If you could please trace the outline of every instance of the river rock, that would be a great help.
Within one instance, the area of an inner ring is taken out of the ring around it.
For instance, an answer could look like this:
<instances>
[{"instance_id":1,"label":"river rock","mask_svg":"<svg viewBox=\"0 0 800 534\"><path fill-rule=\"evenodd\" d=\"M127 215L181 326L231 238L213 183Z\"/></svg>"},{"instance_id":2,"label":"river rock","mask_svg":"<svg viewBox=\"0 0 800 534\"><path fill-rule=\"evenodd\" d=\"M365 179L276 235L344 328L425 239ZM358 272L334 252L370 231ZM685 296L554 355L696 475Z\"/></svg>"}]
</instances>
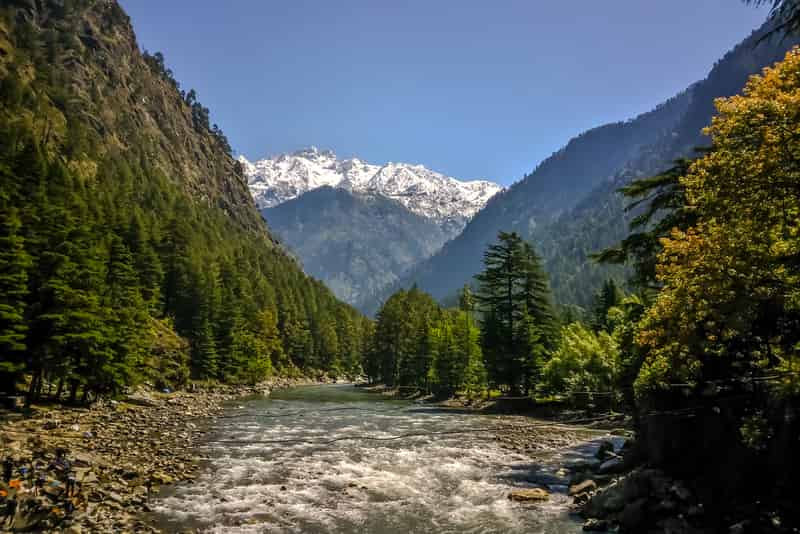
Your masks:
<instances>
[{"instance_id":1,"label":"river rock","mask_svg":"<svg viewBox=\"0 0 800 534\"><path fill-rule=\"evenodd\" d=\"M614 451L614 447L613 443L607 440L603 440L600 444L596 453L595 456L598 460L605 460L607 456L607 453Z\"/></svg>"},{"instance_id":2,"label":"river rock","mask_svg":"<svg viewBox=\"0 0 800 534\"><path fill-rule=\"evenodd\" d=\"M686 487L681 484L676 482L670 489L673 494L677 496L680 500L685 502L689 501L691 497L691 493Z\"/></svg>"},{"instance_id":3,"label":"river rock","mask_svg":"<svg viewBox=\"0 0 800 534\"><path fill-rule=\"evenodd\" d=\"M646 511L647 499L642 498L626 505L618 516L619 523L626 531L633 532L638 532L642 530L643 524L646 518Z\"/></svg>"},{"instance_id":4,"label":"river rock","mask_svg":"<svg viewBox=\"0 0 800 534\"><path fill-rule=\"evenodd\" d=\"M151 480L156 483L165 485L174 482L174 478L171 476L163 472L159 472L151 475Z\"/></svg>"},{"instance_id":5,"label":"river rock","mask_svg":"<svg viewBox=\"0 0 800 534\"><path fill-rule=\"evenodd\" d=\"M546 490L539 488L532 488L528 489L515 490L509 493L508 498L513 501L518 502L539 502L549 500L550 494Z\"/></svg>"},{"instance_id":6,"label":"river rock","mask_svg":"<svg viewBox=\"0 0 800 534\"><path fill-rule=\"evenodd\" d=\"M624 489L620 483L613 484L594 494L585 507L584 511L589 517L602 518L608 517L609 515L619 511L625 506L625 499L623 493Z\"/></svg>"},{"instance_id":7,"label":"river rock","mask_svg":"<svg viewBox=\"0 0 800 534\"><path fill-rule=\"evenodd\" d=\"M621 472L624 468L624 463L621 458L617 457L618 458L612 458L604 462L599 466L598 471L601 474L606 474L617 473Z\"/></svg>"},{"instance_id":8,"label":"river rock","mask_svg":"<svg viewBox=\"0 0 800 534\"><path fill-rule=\"evenodd\" d=\"M592 471L598 468L602 463L599 459L591 458L589 459L582 459L574 461L568 463L566 467L574 472Z\"/></svg>"},{"instance_id":9,"label":"river rock","mask_svg":"<svg viewBox=\"0 0 800 534\"><path fill-rule=\"evenodd\" d=\"M593 480L589 479L580 483L570 486L568 494L571 496L575 496L584 493L589 493L594 491L597 489L597 485Z\"/></svg>"},{"instance_id":10,"label":"river rock","mask_svg":"<svg viewBox=\"0 0 800 534\"><path fill-rule=\"evenodd\" d=\"M582 529L585 532L607 532L611 526L607 520L591 518L584 522Z\"/></svg>"}]
</instances>

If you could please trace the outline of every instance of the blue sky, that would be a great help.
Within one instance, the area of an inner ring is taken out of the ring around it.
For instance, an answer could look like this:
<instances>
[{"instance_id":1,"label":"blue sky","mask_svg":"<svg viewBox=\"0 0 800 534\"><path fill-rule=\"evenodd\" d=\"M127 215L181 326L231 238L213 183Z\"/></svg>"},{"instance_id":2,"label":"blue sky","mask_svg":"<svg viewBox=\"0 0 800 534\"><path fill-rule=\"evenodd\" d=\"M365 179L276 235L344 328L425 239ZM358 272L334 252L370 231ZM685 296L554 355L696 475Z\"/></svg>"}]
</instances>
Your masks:
<instances>
[{"instance_id":1,"label":"blue sky","mask_svg":"<svg viewBox=\"0 0 800 534\"><path fill-rule=\"evenodd\" d=\"M713 63L766 19L766 10L745 6L736 0L550 0L238 0L227 2L216 0L120 0L131 17L142 48L162 52L183 88L193 87L237 152L253 159L313 145L332 149L342 157L358 156L374 163L397 161L419 163L462 179L485 178L508 184L517 180L579 132L606 122L626 119L647 111L707 74Z\"/></svg>"}]
</instances>

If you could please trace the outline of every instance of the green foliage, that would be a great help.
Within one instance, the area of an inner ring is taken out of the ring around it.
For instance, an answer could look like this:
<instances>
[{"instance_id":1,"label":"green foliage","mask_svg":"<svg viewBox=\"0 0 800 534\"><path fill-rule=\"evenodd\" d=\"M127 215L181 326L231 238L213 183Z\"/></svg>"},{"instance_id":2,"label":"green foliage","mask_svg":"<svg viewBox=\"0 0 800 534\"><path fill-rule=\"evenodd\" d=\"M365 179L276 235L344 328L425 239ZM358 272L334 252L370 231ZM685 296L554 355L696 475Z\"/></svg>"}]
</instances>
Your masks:
<instances>
[{"instance_id":1,"label":"green foliage","mask_svg":"<svg viewBox=\"0 0 800 534\"><path fill-rule=\"evenodd\" d=\"M469 312L461 310L445 310L440 317L431 327L429 333L429 347L432 355L431 380L434 392L441 396L451 396L461 389L469 396L478 395L486 386L486 373L483 363L479 338L480 332Z\"/></svg>"},{"instance_id":2,"label":"green foliage","mask_svg":"<svg viewBox=\"0 0 800 534\"><path fill-rule=\"evenodd\" d=\"M565 393L569 395L600 395L616 393L620 370L620 355L618 343L612 335L603 331L595 332L581 323L572 323L562 328L561 341L559 346L545 366L543 373L543 390L548 393Z\"/></svg>"},{"instance_id":3,"label":"green foliage","mask_svg":"<svg viewBox=\"0 0 800 534\"><path fill-rule=\"evenodd\" d=\"M479 340L479 330L470 309L470 297L468 293L463 294L461 300L466 309L456 310L442 310L431 297L416 288L407 291L401 290L390 297L379 312L371 348L363 367L372 381L379 381L391 386L412 389L445 397L451 396L460 390L471 396L479 394L485 389L486 375Z\"/></svg>"},{"instance_id":4,"label":"green foliage","mask_svg":"<svg viewBox=\"0 0 800 534\"><path fill-rule=\"evenodd\" d=\"M408 291L402 290L390 297L378 313L372 345L365 370L370 378L392 386L412 386L424 390L428 389L428 372L433 358L428 344L428 332L436 315L440 314L439 308L432 298L415 287Z\"/></svg>"},{"instance_id":5,"label":"green foliage","mask_svg":"<svg viewBox=\"0 0 800 534\"><path fill-rule=\"evenodd\" d=\"M592 325L595 330L603 330L610 331L614 329L610 324L614 321L613 316L609 318L609 310L620 305L623 299L623 293L618 287L613 279L608 279L604 284L600 291L595 295L595 299L593 312Z\"/></svg>"},{"instance_id":6,"label":"green foliage","mask_svg":"<svg viewBox=\"0 0 800 534\"><path fill-rule=\"evenodd\" d=\"M0 391L11 391L18 376L24 369L24 357L25 343L28 326L25 318L26 300L28 295L27 274L31 261L24 247L24 238L20 235L21 223L16 209L7 206L7 202L3 199L3 207L0 211L0 374L7 377L0 385Z\"/></svg>"},{"instance_id":7,"label":"green foliage","mask_svg":"<svg viewBox=\"0 0 800 534\"><path fill-rule=\"evenodd\" d=\"M641 323L637 339L648 354L635 385L640 396L667 394L672 383L685 383L699 390L712 381L727 381L731 390L797 356L800 309L797 287L800 280L800 249L798 175L796 168L798 96L800 85L800 52L794 50L781 62L750 79L742 95L717 100L718 115L706 131L713 140L712 150L694 162L679 180L685 190L687 209L692 211L697 221L687 230L675 229L668 238L662 239L663 252L658 257L657 274L663 286Z\"/></svg>"},{"instance_id":8,"label":"green foliage","mask_svg":"<svg viewBox=\"0 0 800 534\"><path fill-rule=\"evenodd\" d=\"M552 308L545 274L532 247L516 234L500 233L498 244L491 246L486 253L486 271L479 276L480 290L476 296L466 284L458 296L459 309L441 309L432 298L415 287L408 291L400 290L385 302L378 315L371 348L364 363L364 368L371 380L446 396L462 392L472 396L482 393L489 383L506 387L509 391L530 390L538 382L541 370L557 342L556 322ZM476 307L482 316L481 322L475 320Z\"/></svg>"},{"instance_id":9,"label":"green foliage","mask_svg":"<svg viewBox=\"0 0 800 534\"><path fill-rule=\"evenodd\" d=\"M687 172L692 160L682 158L666 171L652 177L635 180L618 190L630 201L624 211L637 213L629 222L630 233L618 244L592 256L595 260L602 264L631 264L633 271L631 282L640 289L655 289L659 286L656 275L656 267L658 256L662 249L661 240L668 237L674 228L685 230L695 223L696 217L694 212L685 206L685 189L678 179ZM697 149L702 153L707 153L706 149Z\"/></svg>"}]
</instances>

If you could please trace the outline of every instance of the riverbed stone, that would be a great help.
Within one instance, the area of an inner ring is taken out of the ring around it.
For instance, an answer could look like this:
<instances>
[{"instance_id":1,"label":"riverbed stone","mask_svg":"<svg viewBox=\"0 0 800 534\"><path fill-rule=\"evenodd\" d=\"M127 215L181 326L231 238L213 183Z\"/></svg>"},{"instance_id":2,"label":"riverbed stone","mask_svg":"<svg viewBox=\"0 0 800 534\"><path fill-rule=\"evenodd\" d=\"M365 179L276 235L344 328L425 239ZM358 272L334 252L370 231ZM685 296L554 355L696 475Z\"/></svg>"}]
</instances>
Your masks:
<instances>
[{"instance_id":1,"label":"riverbed stone","mask_svg":"<svg viewBox=\"0 0 800 534\"><path fill-rule=\"evenodd\" d=\"M607 459L607 454L614 451L614 445L611 441L605 440L601 442L595 455L597 459L602 461Z\"/></svg>"},{"instance_id":2,"label":"riverbed stone","mask_svg":"<svg viewBox=\"0 0 800 534\"><path fill-rule=\"evenodd\" d=\"M626 505L618 515L618 522L628 531L633 532L637 532L641 531L644 522L646 518L646 513L647 499L642 498Z\"/></svg>"},{"instance_id":3,"label":"riverbed stone","mask_svg":"<svg viewBox=\"0 0 800 534\"><path fill-rule=\"evenodd\" d=\"M584 511L589 517L604 518L609 516L609 515L619 511L625 506L625 499L623 495L623 489L621 484L617 483L609 486L594 494L587 504Z\"/></svg>"},{"instance_id":4,"label":"riverbed stone","mask_svg":"<svg viewBox=\"0 0 800 534\"><path fill-rule=\"evenodd\" d=\"M589 479L574 485L570 486L568 494L571 496L573 496L584 493L589 493L594 491L597 489L597 485L594 480Z\"/></svg>"},{"instance_id":5,"label":"riverbed stone","mask_svg":"<svg viewBox=\"0 0 800 534\"><path fill-rule=\"evenodd\" d=\"M594 518L591 518L586 520L583 524L582 529L585 532L607 532L610 528L610 524L607 520Z\"/></svg>"},{"instance_id":6,"label":"riverbed stone","mask_svg":"<svg viewBox=\"0 0 800 534\"><path fill-rule=\"evenodd\" d=\"M612 458L604 462L599 466L598 471L601 474L609 474L622 472L624 469L624 463L622 459L618 457Z\"/></svg>"},{"instance_id":7,"label":"riverbed stone","mask_svg":"<svg viewBox=\"0 0 800 534\"><path fill-rule=\"evenodd\" d=\"M518 502L539 502L548 500L550 497L550 493L542 488L532 488L526 489L515 490L509 493L508 498L513 501Z\"/></svg>"}]
</instances>

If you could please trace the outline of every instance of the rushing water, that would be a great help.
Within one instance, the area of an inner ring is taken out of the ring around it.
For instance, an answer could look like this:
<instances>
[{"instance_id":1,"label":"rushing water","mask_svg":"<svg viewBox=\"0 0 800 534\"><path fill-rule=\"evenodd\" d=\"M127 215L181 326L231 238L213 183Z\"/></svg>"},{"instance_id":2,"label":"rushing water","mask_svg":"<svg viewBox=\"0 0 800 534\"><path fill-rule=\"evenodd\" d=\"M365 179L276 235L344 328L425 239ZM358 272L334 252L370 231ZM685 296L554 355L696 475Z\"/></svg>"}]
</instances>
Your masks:
<instances>
[{"instance_id":1,"label":"rushing water","mask_svg":"<svg viewBox=\"0 0 800 534\"><path fill-rule=\"evenodd\" d=\"M159 524L167 531L194 529L211 532L406 533L580 533L580 524L567 513L566 481L556 473L572 451L555 452L541 463L501 448L488 432L464 432L498 424L498 417L453 413L407 402L385 400L350 386L312 386L277 392L270 398L253 399L233 408L215 422L204 452L210 463L195 483L179 485L160 497L156 505ZM549 502L536 505L513 503L506 498L511 489L538 486L544 478L553 494ZM404 435L402 439L384 439Z\"/></svg>"}]
</instances>

